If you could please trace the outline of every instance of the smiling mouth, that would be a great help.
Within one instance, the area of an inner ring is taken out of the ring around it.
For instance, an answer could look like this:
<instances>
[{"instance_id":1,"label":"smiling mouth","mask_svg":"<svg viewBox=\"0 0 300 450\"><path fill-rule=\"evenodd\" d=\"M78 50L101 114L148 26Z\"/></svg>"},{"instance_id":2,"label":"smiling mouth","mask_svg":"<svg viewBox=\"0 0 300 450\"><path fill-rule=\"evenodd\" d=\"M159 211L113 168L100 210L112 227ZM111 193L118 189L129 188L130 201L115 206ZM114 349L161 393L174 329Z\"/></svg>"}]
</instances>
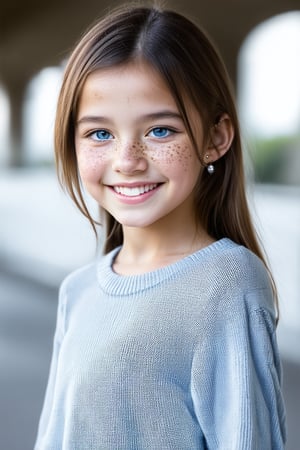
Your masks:
<instances>
[{"instance_id":1,"label":"smiling mouth","mask_svg":"<svg viewBox=\"0 0 300 450\"><path fill-rule=\"evenodd\" d=\"M132 187L124 186L113 186L113 190L118 194L123 195L129 197L134 197L142 195L151 191L157 188L160 185L158 183L154 184L144 185Z\"/></svg>"}]
</instances>

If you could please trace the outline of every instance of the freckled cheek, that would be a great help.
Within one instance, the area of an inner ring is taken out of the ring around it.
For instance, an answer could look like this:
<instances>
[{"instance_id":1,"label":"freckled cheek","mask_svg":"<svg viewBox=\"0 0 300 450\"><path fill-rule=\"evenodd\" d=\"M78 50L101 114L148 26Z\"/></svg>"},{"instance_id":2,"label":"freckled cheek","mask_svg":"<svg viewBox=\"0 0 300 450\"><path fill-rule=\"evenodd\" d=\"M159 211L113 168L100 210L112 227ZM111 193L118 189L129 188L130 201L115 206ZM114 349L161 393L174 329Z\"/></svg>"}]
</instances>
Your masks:
<instances>
[{"instance_id":1,"label":"freckled cheek","mask_svg":"<svg viewBox=\"0 0 300 450\"><path fill-rule=\"evenodd\" d=\"M82 179L88 181L98 181L102 175L105 168L107 164L107 155L99 150L83 147L79 147L76 152L78 165L80 174Z\"/></svg>"},{"instance_id":2,"label":"freckled cheek","mask_svg":"<svg viewBox=\"0 0 300 450\"><path fill-rule=\"evenodd\" d=\"M157 164L171 168L178 164L183 171L189 171L191 167L197 164L198 160L196 155L194 151L191 147L191 145L183 144L171 144L156 148L152 148L149 152L149 156L152 161Z\"/></svg>"}]
</instances>

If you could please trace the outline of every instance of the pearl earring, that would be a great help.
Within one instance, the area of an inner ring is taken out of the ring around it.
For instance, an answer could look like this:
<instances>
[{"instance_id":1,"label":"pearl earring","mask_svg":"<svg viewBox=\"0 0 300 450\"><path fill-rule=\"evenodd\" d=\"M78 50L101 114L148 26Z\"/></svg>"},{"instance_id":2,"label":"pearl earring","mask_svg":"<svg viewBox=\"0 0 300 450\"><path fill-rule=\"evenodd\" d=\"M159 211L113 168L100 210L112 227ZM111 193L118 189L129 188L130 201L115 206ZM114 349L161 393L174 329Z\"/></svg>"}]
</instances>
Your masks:
<instances>
[{"instance_id":1,"label":"pearl earring","mask_svg":"<svg viewBox=\"0 0 300 450\"><path fill-rule=\"evenodd\" d=\"M215 172L215 168L213 164L209 164L207 167L207 172L211 175Z\"/></svg>"},{"instance_id":2,"label":"pearl earring","mask_svg":"<svg viewBox=\"0 0 300 450\"><path fill-rule=\"evenodd\" d=\"M211 176L214 173L215 169L213 164L211 163L207 165L207 171ZM206 154L205 157L207 160L209 157L209 155Z\"/></svg>"}]
</instances>

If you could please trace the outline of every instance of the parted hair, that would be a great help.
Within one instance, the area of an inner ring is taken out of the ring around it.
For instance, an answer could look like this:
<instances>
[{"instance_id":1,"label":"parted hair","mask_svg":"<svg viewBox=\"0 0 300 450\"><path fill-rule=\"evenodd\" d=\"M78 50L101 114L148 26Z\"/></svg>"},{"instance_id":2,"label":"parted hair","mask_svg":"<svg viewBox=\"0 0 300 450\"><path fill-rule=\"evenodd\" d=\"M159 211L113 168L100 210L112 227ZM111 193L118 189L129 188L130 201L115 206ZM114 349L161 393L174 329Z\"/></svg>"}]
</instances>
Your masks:
<instances>
[{"instance_id":1,"label":"parted hair","mask_svg":"<svg viewBox=\"0 0 300 450\"><path fill-rule=\"evenodd\" d=\"M176 12L157 7L126 5L112 11L93 25L77 44L70 57L66 67L58 102L55 127L55 151L58 175L60 181L83 214L87 217L96 231L96 221L91 215L84 200L75 149L75 127L78 103L84 83L89 75L97 70L124 65L138 59L149 63L163 78L175 101L195 150L202 164L195 191L195 210L200 223L209 234L216 239L227 237L251 250L267 265L264 255L251 219L246 196L244 167L240 132L235 103L230 81L222 60L207 34L191 20ZM234 137L230 150L215 163L215 173L211 177L204 168L202 143L197 142L197 130L192 122L188 105L192 104L198 113L204 132L204 138L208 139L212 125L217 124L224 113L229 116L234 129ZM104 248L105 253L122 244L123 236L121 224L107 211L102 211L101 216L105 218L105 228L106 238ZM270 278L275 292L273 279L270 273Z\"/></svg>"}]
</instances>

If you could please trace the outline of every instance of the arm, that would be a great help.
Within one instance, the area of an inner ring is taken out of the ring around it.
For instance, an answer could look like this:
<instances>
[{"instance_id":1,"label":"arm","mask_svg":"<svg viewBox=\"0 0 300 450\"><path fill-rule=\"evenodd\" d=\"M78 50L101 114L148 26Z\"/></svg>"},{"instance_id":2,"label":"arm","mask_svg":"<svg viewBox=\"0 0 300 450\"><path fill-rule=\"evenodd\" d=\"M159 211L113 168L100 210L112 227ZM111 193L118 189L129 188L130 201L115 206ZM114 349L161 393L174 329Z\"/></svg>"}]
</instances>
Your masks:
<instances>
[{"instance_id":1,"label":"arm","mask_svg":"<svg viewBox=\"0 0 300 450\"><path fill-rule=\"evenodd\" d=\"M42 442L47 431L47 428L52 409L52 405L53 397L56 381L57 367L61 344L64 335L65 302L65 298L63 284L59 296L56 327L54 338L53 349L48 382L44 402L39 424L38 433L35 448L37 450L41 448Z\"/></svg>"},{"instance_id":2,"label":"arm","mask_svg":"<svg viewBox=\"0 0 300 450\"><path fill-rule=\"evenodd\" d=\"M230 306L224 304L215 315L211 317L205 340L198 348L193 361L191 391L196 415L206 440L208 449L237 450L284 450L285 434L285 415L281 391L281 371L275 333L274 315L271 308L266 307L266 297L272 297L266 288L249 293L242 298L230 302Z\"/></svg>"}]
</instances>

